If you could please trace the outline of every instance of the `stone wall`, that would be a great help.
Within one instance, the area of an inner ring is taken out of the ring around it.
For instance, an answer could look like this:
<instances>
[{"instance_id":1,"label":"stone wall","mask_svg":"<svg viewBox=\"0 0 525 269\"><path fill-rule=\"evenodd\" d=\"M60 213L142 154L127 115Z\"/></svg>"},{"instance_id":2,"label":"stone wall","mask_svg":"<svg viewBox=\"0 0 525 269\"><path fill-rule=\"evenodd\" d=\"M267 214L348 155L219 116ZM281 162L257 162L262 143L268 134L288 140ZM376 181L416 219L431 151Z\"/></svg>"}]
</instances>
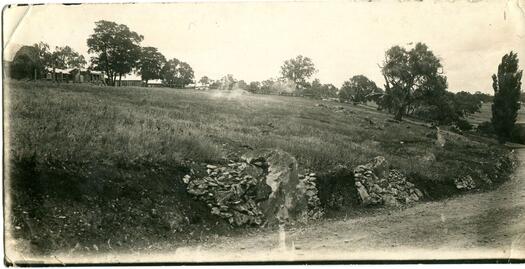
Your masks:
<instances>
[{"instance_id":1,"label":"stone wall","mask_svg":"<svg viewBox=\"0 0 525 269\"><path fill-rule=\"evenodd\" d=\"M355 185L361 201L363 205L382 205L395 206L412 203L418 201L423 197L423 193L407 180L405 175L399 171L394 169L390 169L388 163L384 157L378 156L366 164L357 166L354 170L354 175Z\"/></svg>"},{"instance_id":2,"label":"stone wall","mask_svg":"<svg viewBox=\"0 0 525 269\"><path fill-rule=\"evenodd\" d=\"M212 213L228 220L230 224L238 226L248 224L259 225L263 223L264 217L260 209L257 205L257 201L266 197L269 193L268 188L256 187L261 184L261 179L264 174L262 168L257 166L238 162L233 162L225 166L206 165L206 169L207 176L200 178L193 178L189 175L186 175L183 180L187 185L188 192L207 204Z\"/></svg>"},{"instance_id":3,"label":"stone wall","mask_svg":"<svg viewBox=\"0 0 525 269\"><path fill-rule=\"evenodd\" d=\"M294 157L281 150L262 150L251 152L243 156L240 162L231 162L226 165L206 165L206 176L198 178L193 175L186 175L183 180L187 185L188 192L207 204L213 214L217 215L227 220L234 226L272 224L297 221L306 221L313 218L318 218L322 213L319 207L319 200L315 183L315 173L299 177L297 163Z\"/></svg>"},{"instance_id":4,"label":"stone wall","mask_svg":"<svg viewBox=\"0 0 525 269\"><path fill-rule=\"evenodd\" d=\"M293 156L281 150L260 150L251 152L242 156L240 161L231 161L225 165L205 165L205 176L200 176L188 174L182 179L187 185L188 192L198 199L206 203L212 213L226 220L234 226L274 224L296 222L304 222L322 217L324 213L322 209L317 183L318 179L316 173L310 172L299 174L297 162ZM330 188L324 190L325 203L333 203L328 207L339 208L358 200L363 205L380 205L397 206L418 201L423 197L423 193L407 180L405 175L399 171L390 168L386 159L380 156L363 165L359 165L353 169L339 169L326 176L334 176L337 180L331 182ZM351 183L343 192L349 192L348 198L341 192L337 192L338 185L347 181ZM345 199L338 199L334 196L340 196ZM341 171L350 171L342 174Z\"/></svg>"}]
</instances>

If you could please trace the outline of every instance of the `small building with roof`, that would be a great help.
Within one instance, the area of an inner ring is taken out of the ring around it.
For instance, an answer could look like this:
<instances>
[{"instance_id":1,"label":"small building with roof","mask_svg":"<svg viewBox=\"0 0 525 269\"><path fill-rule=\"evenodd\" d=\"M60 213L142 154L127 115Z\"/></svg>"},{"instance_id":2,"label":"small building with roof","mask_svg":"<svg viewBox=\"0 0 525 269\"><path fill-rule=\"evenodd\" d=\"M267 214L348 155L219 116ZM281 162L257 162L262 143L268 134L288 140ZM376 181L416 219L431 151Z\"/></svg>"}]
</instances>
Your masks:
<instances>
[{"instance_id":1,"label":"small building with roof","mask_svg":"<svg viewBox=\"0 0 525 269\"><path fill-rule=\"evenodd\" d=\"M105 84L104 76L103 72L81 68L71 68L67 69L51 68L46 68L46 73L45 80L50 81L54 81L64 83L86 83Z\"/></svg>"}]
</instances>

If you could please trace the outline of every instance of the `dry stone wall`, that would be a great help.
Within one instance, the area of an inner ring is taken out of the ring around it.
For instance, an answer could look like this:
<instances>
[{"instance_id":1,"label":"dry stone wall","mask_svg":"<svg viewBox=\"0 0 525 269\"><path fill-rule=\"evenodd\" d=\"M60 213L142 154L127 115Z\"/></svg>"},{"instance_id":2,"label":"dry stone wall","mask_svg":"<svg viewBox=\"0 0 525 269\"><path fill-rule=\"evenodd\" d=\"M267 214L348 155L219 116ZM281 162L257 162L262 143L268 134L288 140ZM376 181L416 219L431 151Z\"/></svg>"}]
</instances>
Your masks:
<instances>
[{"instance_id":1,"label":"dry stone wall","mask_svg":"<svg viewBox=\"0 0 525 269\"><path fill-rule=\"evenodd\" d=\"M187 185L188 192L207 204L212 213L228 220L230 224L238 226L251 224L256 225L262 224L264 218L261 211L257 205L257 201L268 194L269 190L255 187L260 184L260 180L263 175L263 169L254 165L249 165L245 163L233 162L225 166L206 165L206 170L207 176L200 178L193 178L189 175L186 175L183 180Z\"/></svg>"},{"instance_id":2,"label":"dry stone wall","mask_svg":"<svg viewBox=\"0 0 525 269\"><path fill-rule=\"evenodd\" d=\"M305 175L299 174L299 179L301 183L299 184L303 184L305 189L307 200L308 209L305 216L303 216L303 219L310 220L315 219L319 219L325 214L321 207L321 203L319 197L318 189L316 183L317 179L315 173L308 173Z\"/></svg>"},{"instance_id":3,"label":"dry stone wall","mask_svg":"<svg viewBox=\"0 0 525 269\"><path fill-rule=\"evenodd\" d=\"M357 166L354 170L355 185L361 201L363 205L382 205L395 206L412 203L418 201L423 197L423 193L412 183L407 180L405 175L399 171L394 169L390 169L388 163L384 157L378 156L366 164Z\"/></svg>"},{"instance_id":4,"label":"dry stone wall","mask_svg":"<svg viewBox=\"0 0 525 269\"><path fill-rule=\"evenodd\" d=\"M470 175L466 175L468 176L459 177L454 180L455 185L458 190L471 190L476 188L476 184L473 179Z\"/></svg>"},{"instance_id":5,"label":"dry stone wall","mask_svg":"<svg viewBox=\"0 0 525 269\"><path fill-rule=\"evenodd\" d=\"M212 213L219 216L235 226L271 224L294 221L306 221L313 218L318 218L322 213L319 207L319 200L315 183L315 174L299 177L297 170L297 162L294 157L281 150L264 150L260 151L254 151L242 156L242 161L238 162L230 161L229 165L206 165L206 175L198 178L194 175L187 175L182 179L187 185L188 192L207 204Z\"/></svg>"},{"instance_id":6,"label":"dry stone wall","mask_svg":"<svg viewBox=\"0 0 525 269\"><path fill-rule=\"evenodd\" d=\"M197 199L204 202L209 208L211 213L224 219L234 226L274 224L294 222L303 222L313 219L317 219L324 215L319 197L316 174L308 171L304 174L299 174L297 162L293 156L281 150L260 150L251 152L242 156L240 161L231 161L225 165L205 165L205 175L188 174L182 179L187 185L187 191ZM415 202L423 198L423 193L406 179L405 175L398 170L390 169L388 162L383 157L379 156L367 163L356 167L348 178L355 187L355 192L363 205L383 205L396 206Z\"/></svg>"}]
</instances>

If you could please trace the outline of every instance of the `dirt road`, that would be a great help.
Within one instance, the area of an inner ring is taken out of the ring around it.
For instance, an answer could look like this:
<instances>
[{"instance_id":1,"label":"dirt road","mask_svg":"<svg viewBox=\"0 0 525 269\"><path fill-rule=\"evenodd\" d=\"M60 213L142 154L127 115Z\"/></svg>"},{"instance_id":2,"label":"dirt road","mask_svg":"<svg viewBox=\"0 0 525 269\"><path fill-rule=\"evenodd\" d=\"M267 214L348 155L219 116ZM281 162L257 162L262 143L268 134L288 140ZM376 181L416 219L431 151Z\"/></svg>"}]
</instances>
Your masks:
<instances>
[{"instance_id":1,"label":"dirt road","mask_svg":"<svg viewBox=\"0 0 525 269\"><path fill-rule=\"evenodd\" d=\"M196 259L203 261L216 260L241 260L245 261L258 260L295 260L342 259L347 260L364 259L368 260L385 259L453 259L496 258L500 259L525 258L525 149L517 149L521 163L513 178L494 191L470 194L442 201L422 203L410 208L376 216L334 221L326 221L307 226L286 231L285 247L283 249L278 232L268 233L256 233L249 236L240 236L236 238L220 238L200 246L178 249L175 256L177 260Z\"/></svg>"}]
</instances>

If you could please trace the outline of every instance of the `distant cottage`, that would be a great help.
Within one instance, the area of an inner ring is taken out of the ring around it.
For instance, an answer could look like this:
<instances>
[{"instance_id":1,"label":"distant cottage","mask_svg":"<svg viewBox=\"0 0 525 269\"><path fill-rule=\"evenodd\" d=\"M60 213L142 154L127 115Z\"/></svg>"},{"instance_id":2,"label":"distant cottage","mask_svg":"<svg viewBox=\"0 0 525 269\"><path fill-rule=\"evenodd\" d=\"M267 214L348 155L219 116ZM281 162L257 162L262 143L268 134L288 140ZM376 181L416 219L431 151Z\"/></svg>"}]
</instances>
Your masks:
<instances>
[{"instance_id":1,"label":"distant cottage","mask_svg":"<svg viewBox=\"0 0 525 269\"><path fill-rule=\"evenodd\" d=\"M140 87L144 85L144 82L143 82L141 77L135 74L128 74L123 76L119 79L119 77L116 78L115 83L116 86L135 86Z\"/></svg>"},{"instance_id":2,"label":"distant cottage","mask_svg":"<svg viewBox=\"0 0 525 269\"><path fill-rule=\"evenodd\" d=\"M45 79L49 81L54 81L66 83L87 83L104 84L104 76L101 71L97 71L80 68L60 69L46 68L46 74Z\"/></svg>"},{"instance_id":3,"label":"distant cottage","mask_svg":"<svg viewBox=\"0 0 525 269\"><path fill-rule=\"evenodd\" d=\"M44 80L51 81L55 81L61 83L88 83L101 84L106 85L106 77L103 72L81 68L60 69L56 68L46 68L45 73ZM144 86L153 87L163 87L164 85L160 79L149 80L147 86L145 81L143 81L141 77L135 74L130 74L120 77L122 78L117 77L115 81L116 86L129 86L146 87Z\"/></svg>"},{"instance_id":4,"label":"distant cottage","mask_svg":"<svg viewBox=\"0 0 525 269\"><path fill-rule=\"evenodd\" d=\"M90 70L78 68L74 68L76 69L71 70L70 74L72 77L73 82L78 83L82 83L86 82L91 83L103 83L104 79L104 74L100 71Z\"/></svg>"},{"instance_id":5,"label":"distant cottage","mask_svg":"<svg viewBox=\"0 0 525 269\"><path fill-rule=\"evenodd\" d=\"M128 86L147 87L162 87L164 86L161 79L156 79L148 80L147 85L145 80L142 80L142 77L139 75L132 73L133 74L128 74L124 76L120 79L120 84L119 82L119 78L116 79L115 84L118 86Z\"/></svg>"}]
</instances>

